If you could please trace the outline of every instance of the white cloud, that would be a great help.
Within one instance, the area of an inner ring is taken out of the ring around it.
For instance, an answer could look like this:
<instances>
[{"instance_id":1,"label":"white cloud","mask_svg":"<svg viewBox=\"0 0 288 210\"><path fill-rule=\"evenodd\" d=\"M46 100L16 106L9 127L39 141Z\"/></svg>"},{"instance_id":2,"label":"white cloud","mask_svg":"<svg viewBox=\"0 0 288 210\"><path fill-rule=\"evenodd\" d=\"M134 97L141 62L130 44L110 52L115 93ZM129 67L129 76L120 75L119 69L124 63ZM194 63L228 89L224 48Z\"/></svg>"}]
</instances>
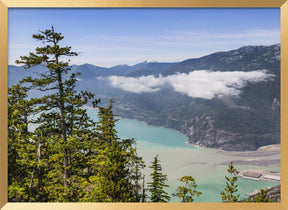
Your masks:
<instances>
[{"instance_id":1,"label":"white cloud","mask_svg":"<svg viewBox=\"0 0 288 210\"><path fill-rule=\"evenodd\" d=\"M265 70L261 70L246 72L239 71L225 72L213 72L205 70L199 70L188 73L190 74L180 73L163 77L161 75L157 77L150 75L136 78L119 76L113 76L107 77L113 87L117 87L129 92L135 93L154 92L158 91L166 85L170 85L174 90L178 92L195 98L212 99L216 97L227 96L236 96L240 94L243 87L249 82L255 82L266 81L274 78L274 74L268 74Z\"/></svg>"},{"instance_id":2,"label":"white cloud","mask_svg":"<svg viewBox=\"0 0 288 210\"><path fill-rule=\"evenodd\" d=\"M112 76L108 77L113 87L118 87L126 91L131 92L137 93L150 92L154 92L160 90L160 88L159 87L164 85L166 81L161 77L157 78L151 75L147 76L144 76L137 78L118 76Z\"/></svg>"}]
</instances>

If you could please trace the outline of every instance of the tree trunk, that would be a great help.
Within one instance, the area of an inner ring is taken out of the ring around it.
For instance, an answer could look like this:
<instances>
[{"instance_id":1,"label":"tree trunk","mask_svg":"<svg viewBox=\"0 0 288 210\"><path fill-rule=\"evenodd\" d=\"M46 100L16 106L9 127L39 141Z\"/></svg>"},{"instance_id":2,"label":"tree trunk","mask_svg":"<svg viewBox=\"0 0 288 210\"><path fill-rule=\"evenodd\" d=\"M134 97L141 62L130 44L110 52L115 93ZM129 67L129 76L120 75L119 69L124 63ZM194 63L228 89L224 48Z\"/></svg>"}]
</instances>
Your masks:
<instances>
[{"instance_id":1,"label":"tree trunk","mask_svg":"<svg viewBox=\"0 0 288 210\"><path fill-rule=\"evenodd\" d=\"M41 148L43 144L42 143L42 134L40 134L38 142L38 144L36 158L37 163L34 165L32 175L29 186L31 190L33 187L33 183L35 174L37 173L38 180L37 187L37 197L36 201L40 201L42 196L41 195L40 191L41 191L43 175L43 171L41 167L37 167L37 164L39 164L41 160Z\"/></svg>"},{"instance_id":2,"label":"tree trunk","mask_svg":"<svg viewBox=\"0 0 288 210\"><path fill-rule=\"evenodd\" d=\"M42 167L38 167L37 173L38 177L37 192L37 201L41 201L42 197L41 192L42 183L43 175L43 171ZM37 152L37 160L38 164L40 163L42 154L41 153L41 148L43 144L42 143L42 132L39 137L39 140Z\"/></svg>"},{"instance_id":3,"label":"tree trunk","mask_svg":"<svg viewBox=\"0 0 288 210\"><path fill-rule=\"evenodd\" d=\"M59 101L60 105L60 112L61 130L61 139L62 139L64 144L66 144L67 139L66 132L67 131L65 119L65 110L64 91L62 79L62 73L60 68L59 68L57 73L57 77L59 88L59 93L60 97ZM64 146L63 153L63 172L64 184L64 188L67 188L68 182L67 183L68 177L68 169L67 171L68 163L68 152L66 148ZM57 52L55 55L55 63L58 64L59 62L59 55ZM54 34L54 28L52 25L52 31ZM56 42L54 38L54 45L56 45Z\"/></svg>"},{"instance_id":4,"label":"tree trunk","mask_svg":"<svg viewBox=\"0 0 288 210\"><path fill-rule=\"evenodd\" d=\"M34 175L36 171L36 163L33 168L32 175L30 181L29 188L32 189L34 177Z\"/></svg>"},{"instance_id":5,"label":"tree trunk","mask_svg":"<svg viewBox=\"0 0 288 210\"><path fill-rule=\"evenodd\" d=\"M62 139L64 144L66 144L67 139L66 132L67 128L66 130L65 113L64 94L64 92L62 80L62 76L60 70L58 73L59 95L60 95L60 97L59 104L60 102L60 112L61 130L61 139ZM68 169L67 171L68 163L68 152L66 148L64 148L63 153L63 170L64 184L64 188L66 188L68 184L67 179L68 181ZM59 59L56 59L56 63L57 61Z\"/></svg>"},{"instance_id":6,"label":"tree trunk","mask_svg":"<svg viewBox=\"0 0 288 210\"><path fill-rule=\"evenodd\" d=\"M24 124L25 122L24 133L27 134L28 134L28 115L26 111L24 113Z\"/></svg>"},{"instance_id":7,"label":"tree trunk","mask_svg":"<svg viewBox=\"0 0 288 210\"><path fill-rule=\"evenodd\" d=\"M145 186L145 174L143 177L142 191L142 201L143 203L147 201L144 200L146 199Z\"/></svg>"}]
</instances>

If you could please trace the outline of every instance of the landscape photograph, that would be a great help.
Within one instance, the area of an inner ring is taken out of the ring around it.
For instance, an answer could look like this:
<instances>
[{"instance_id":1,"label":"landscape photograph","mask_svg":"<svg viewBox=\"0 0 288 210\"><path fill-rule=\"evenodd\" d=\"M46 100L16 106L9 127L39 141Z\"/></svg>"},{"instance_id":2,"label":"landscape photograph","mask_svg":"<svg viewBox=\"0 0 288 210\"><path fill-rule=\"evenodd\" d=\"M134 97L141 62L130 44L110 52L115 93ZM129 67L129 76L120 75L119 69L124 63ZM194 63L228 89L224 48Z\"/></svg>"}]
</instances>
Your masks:
<instances>
[{"instance_id":1,"label":"landscape photograph","mask_svg":"<svg viewBox=\"0 0 288 210\"><path fill-rule=\"evenodd\" d=\"M8 202L183 202L187 203L250 202L280 202L280 133L280 8L248 9L143 8L131 9L125 8L53 9L11 8L8 15Z\"/></svg>"}]
</instances>

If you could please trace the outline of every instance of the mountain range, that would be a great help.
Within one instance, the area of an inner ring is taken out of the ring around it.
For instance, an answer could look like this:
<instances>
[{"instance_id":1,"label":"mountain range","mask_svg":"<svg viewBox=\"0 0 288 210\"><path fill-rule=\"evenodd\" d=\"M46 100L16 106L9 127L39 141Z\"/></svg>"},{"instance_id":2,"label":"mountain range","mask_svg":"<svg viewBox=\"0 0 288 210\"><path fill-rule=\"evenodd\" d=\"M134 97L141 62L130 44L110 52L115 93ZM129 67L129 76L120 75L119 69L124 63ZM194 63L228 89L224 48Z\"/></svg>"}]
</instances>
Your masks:
<instances>
[{"instance_id":1,"label":"mountain range","mask_svg":"<svg viewBox=\"0 0 288 210\"><path fill-rule=\"evenodd\" d=\"M175 63L150 62L146 61L132 66L120 65L109 68L101 67L88 64L72 66L72 72L80 72L77 89L90 91L96 94L96 97L101 98L102 105L106 105L111 97L115 99L114 112L121 117L131 118L143 121L151 125L160 126L178 130L186 136L188 143L203 147L210 147L225 150L241 151L246 150L255 150L264 145L280 143L280 44L268 46L245 46L234 50L223 52L217 52L203 57L190 59ZM9 68L9 85L15 84L22 78L29 75L34 71L41 71L42 67L35 67L27 72L23 66L10 66Z\"/></svg>"}]
</instances>

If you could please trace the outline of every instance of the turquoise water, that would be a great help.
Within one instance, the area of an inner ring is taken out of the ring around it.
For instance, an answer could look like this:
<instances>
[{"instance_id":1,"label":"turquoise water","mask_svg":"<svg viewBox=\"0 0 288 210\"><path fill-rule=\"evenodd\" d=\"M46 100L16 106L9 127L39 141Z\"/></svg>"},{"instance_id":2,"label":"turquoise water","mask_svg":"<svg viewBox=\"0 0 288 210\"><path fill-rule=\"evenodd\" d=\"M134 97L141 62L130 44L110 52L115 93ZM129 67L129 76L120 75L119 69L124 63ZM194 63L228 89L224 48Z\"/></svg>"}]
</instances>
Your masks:
<instances>
[{"instance_id":1,"label":"turquoise water","mask_svg":"<svg viewBox=\"0 0 288 210\"><path fill-rule=\"evenodd\" d=\"M145 123L141 121L138 121L125 118L121 118L116 124L116 128L118 136L122 138L133 138L137 139L138 143L143 141L146 142L156 144L159 146L179 148L194 148L194 147L186 144L186 137L179 132L173 130L160 127L149 126ZM93 120L97 121L97 111L93 109L88 109L87 111L89 116L93 118Z\"/></svg>"},{"instance_id":2,"label":"turquoise water","mask_svg":"<svg viewBox=\"0 0 288 210\"><path fill-rule=\"evenodd\" d=\"M196 148L194 147L186 144L186 137L182 134L179 132L169 129L159 127L149 126L143 122L124 118L120 118L122 119L117 123L117 127L118 135L122 138L134 138L138 140L138 142L144 141L145 142L156 144L158 146L178 148Z\"/></svg>"},{"instance_id":3,"label":"turquoise water","mask_svg":"<svg viewBox=\"0 0 288 210\"><path fill-rule=\"evenodd\" d=\"M147 166L148 166L155 156L158 154L162 164L164 174L167 174L169 189L166 190L172 198L170 202L179 202L178 198L172 197L172 193L175 193L179 184L177 179L185 175L190 175L194 177L198 185L198 190L202 192L201 196L195 198L195 202L221 202L220 192L224 190L226 181L225 178L227 167L230 161L244 160L263 160L280 159L280 154L253 152L220 152L214 149L199 148L186 144L186 137L182 134L174 130L158 127L151 126L139 121L122 118L117 122L116 129L120 138L132 138L136 139L138 154L142 156ZM238 181L240 198L245 198L245 193L249 193L255 190L278 184L261 181L256 181L239 178ZM280 170L280 163L262 166L248 165L241 165L233 164L238 169L255 169ZM97 114L96 110L88 109L88 115L97 121ZM146 183L149 181L150 168L146 167L144 171Z\"/></svg>"}]
</instances>

